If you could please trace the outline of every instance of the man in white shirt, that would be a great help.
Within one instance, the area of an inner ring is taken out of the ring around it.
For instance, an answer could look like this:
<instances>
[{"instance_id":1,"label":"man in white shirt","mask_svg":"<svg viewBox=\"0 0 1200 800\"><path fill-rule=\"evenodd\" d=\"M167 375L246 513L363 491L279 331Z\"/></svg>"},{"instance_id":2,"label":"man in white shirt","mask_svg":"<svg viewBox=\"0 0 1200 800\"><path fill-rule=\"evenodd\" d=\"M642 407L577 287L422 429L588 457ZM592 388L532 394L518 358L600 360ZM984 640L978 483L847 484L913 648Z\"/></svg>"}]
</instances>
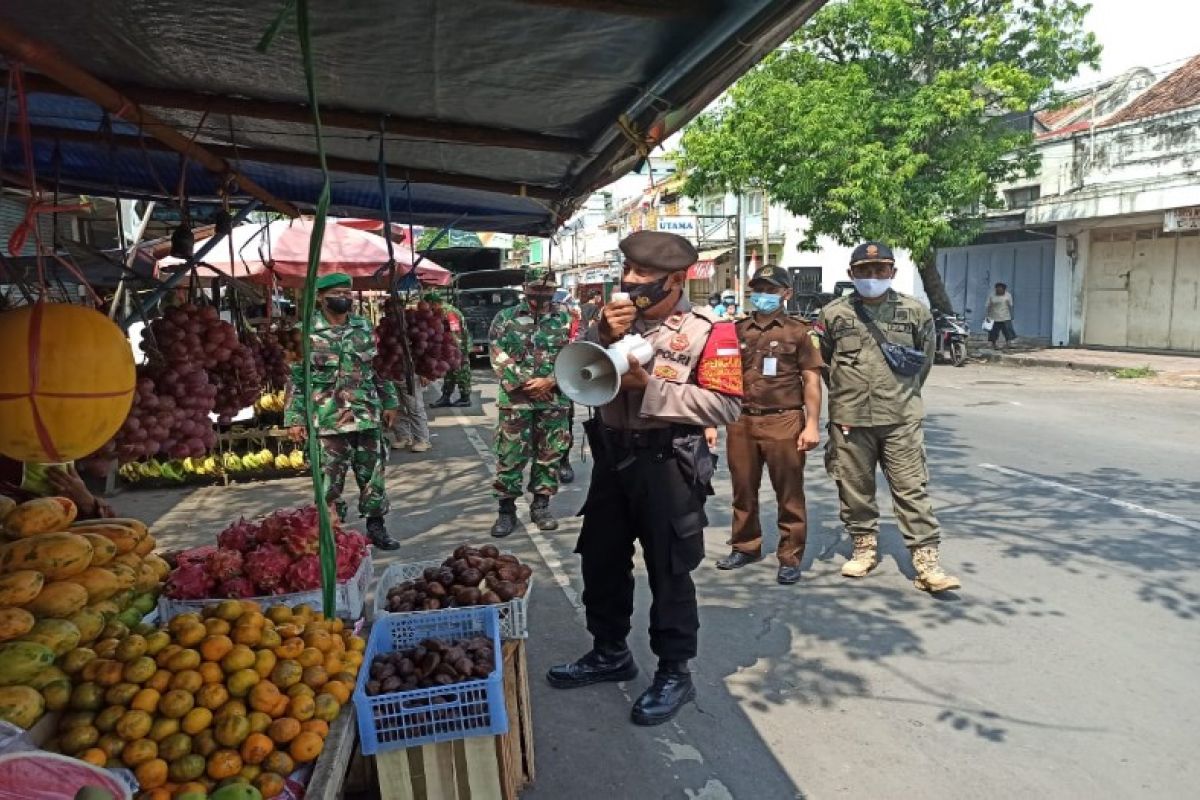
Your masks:
<instances>
[{"instance_id":1,"label":"man in white shirt","mask_svg":"<svg viewBox=\"0 0 1200 800\"><path fill-rule=\"evenodd\" d=\"M997 348L999 336L1003 333L1006 346L1017 339L1013 326L1013 296L1007 292L1007 285L1001 282L995 284L994 293L987 299L985 317L992 322L992 326L988 333L988 339L993 348Z\"/></svg>"}]
</instances>

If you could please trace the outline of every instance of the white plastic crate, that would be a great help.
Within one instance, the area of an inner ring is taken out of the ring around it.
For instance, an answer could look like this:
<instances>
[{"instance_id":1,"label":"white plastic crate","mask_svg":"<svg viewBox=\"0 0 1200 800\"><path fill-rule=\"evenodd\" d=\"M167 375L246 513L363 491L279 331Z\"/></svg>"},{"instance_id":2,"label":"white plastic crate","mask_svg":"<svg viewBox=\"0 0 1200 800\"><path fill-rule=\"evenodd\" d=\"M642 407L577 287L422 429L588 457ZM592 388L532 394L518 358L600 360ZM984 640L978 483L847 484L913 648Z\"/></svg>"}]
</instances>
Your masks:
<instances>
[{"instance_id":1,"label":"white plastic crate","mask_svg":"<svg viewBox=\"0 0 1200 800\"><path fill-rule=\"evenodd\" d=\"M421 578L426 568L442 566L443 560L433 560L404 564L393 564L387 567L376 585L374 601L374 619L378 620L391 613L386 608L387 593L390 589L403 583ZM531 575L525 597L516 597L507 602L493 605L498 611L500 623L500 635L502 639L528 639L527 605L533 586L533 580ZM412 611L405 614L434 614L440 611Z\"/></svg>"},{"instance_id":2,"label":"white plastic crate","mask_svg":"<svg viewBox=\"0 0 1200 800\"><path fill-rule=\"evenodd\" d=\"M337 584L335 592L336 612L339 617L348 620L358 620L364 615L365 603L373 573L373 564L369 549L355 574L349 579ZM322 593L320 589L307 591L247 598L262 605L264 610L273 606L284 605L291 607L301 604L308 604L318 611L322 611ZM194 600L176 600L162 595L158 602L159 621L164 623L182 613L201 611L206 606L219 601L224 598L213 598Z\"/></svg>"}]
</instances>

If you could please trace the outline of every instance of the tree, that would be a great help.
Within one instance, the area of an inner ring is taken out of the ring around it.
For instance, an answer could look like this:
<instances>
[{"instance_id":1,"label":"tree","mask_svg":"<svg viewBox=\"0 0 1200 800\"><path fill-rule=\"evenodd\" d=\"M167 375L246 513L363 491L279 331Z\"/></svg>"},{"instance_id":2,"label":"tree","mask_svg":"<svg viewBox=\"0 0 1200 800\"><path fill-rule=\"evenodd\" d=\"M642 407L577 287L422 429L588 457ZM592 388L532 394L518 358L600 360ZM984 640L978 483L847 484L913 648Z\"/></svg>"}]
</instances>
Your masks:
<instances>
[{"instance_id":1,"label":"tree","mask_svg":"<svg viewBox=\"0 0 1200 800\"><path fill-rule=\"evenodd\" d=\"M481 241L476 233L451 228L445 235L438 236L442 233L440 228L430 226L425 228L420 236L415 249L420 250L428 249L436 238L437 242L436 250L453 247L482 247Z\"/></svg>"},{"instance_id":2,"label":"tree","mask_svg":"<svg viewBox=\"0 0 1200 800\"><path fill-rule=\"evenodd\" d=\"M936 268L936 249L968 243L979 230L983 209L998 206L997 185L1034 172L1039 164L1030 127L1013 123L1050 100L1055 83L1074 77L1084 64L1094 65L1101 49L1082 25L1090 5L1070 0L847 0L827 5L787 43L736 84L716 109L698 118L683 134L681 164L688 173L684 191L692 196L761 187L790 211L810 220L804 247L813 248L822 234L845 244L876 238L910 250L934 307L951 311L951 304Z\"/></svg>"}]
</instances>

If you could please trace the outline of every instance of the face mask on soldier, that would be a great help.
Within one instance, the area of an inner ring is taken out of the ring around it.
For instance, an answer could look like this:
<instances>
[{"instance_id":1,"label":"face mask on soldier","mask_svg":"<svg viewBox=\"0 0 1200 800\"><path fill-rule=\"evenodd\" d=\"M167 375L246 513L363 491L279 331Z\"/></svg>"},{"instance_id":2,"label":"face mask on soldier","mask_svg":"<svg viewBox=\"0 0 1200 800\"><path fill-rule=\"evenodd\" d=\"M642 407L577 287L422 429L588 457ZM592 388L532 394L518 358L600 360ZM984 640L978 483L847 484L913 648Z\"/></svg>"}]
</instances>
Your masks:
<instances>
[{"instance_id":1,"label":"face mask on soldier","mask_svg":"<svg viewBox=\"0 0 1200 800\"><path fill-rule=\"evenodd\" d=\"M341 295L326 296L323 301L325 308L334 314L343 314L347 313L352 309L353 301L352 297Z\"/></svg>"}]
</instances>

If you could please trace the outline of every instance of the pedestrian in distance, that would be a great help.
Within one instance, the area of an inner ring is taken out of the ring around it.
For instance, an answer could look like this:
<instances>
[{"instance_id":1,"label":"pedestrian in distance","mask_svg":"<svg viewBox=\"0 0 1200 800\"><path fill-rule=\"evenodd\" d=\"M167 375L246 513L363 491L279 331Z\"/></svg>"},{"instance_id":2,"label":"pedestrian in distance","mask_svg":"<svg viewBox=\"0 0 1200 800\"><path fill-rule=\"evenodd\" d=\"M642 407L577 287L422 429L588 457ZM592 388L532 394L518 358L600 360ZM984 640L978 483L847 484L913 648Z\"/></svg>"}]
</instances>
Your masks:
<instances>
[{"instance_id":1,"label":"pedestrian in distance","mask_svg":"<svg viewBox=\"0 0 1200 800\"><path fill-rule=\"evenodd\" d=\"M998 349L998 338L1003 334L1006 347L1017 339L1013 325L1013 313L1014 305L1013 296L1008 291L1007 285L1002 282L995 283L993 294L989 296L986 306L985 318L991 321L991 328L988 332L988 340L992 347Z\"/></svg>"},{"instance_id":2,"label":"pedestrian in distance","mask_svg":"<svg viewBox=\"0 0 1200 800\"><path fill-rule=\"evenodd\" d=\"M675 234L639 230L619 243L625 259L621 290L629 297L611 300L586 340L608 347L629 333L641 334L651 346L654 357L644 366L631 356L617 396L584 425L594 457L591 482L582 513L583 525L576 549L581 558L586 625L594 647L578 660L550 668L547 677L552 687L568 689L605 681L631 681L639 672L626 643L633 611L635 543L640 543L653 599L650 611L650 647L659 660L652 683L635 701L630 716L636 725L657 725L672 719L696 694L687 663L696 656L699 619L692 573L704 557L705 500L710 493L714 462L704 437L705 428L727 425L739 414L742 376L735 329L707 308L692 307L685 294L687 268L698 260L694 246Z\"/></svg>"},{"instance_id":3,"label":"pedestrian in distance","mask_svg":"<svg viewBox=\"0 0 1200 800\"><path fill-rule=\"evenodd\" d=\"M593 326L598 319L603 302L603 298L602 294L594 291L583 305L581 311L581 319L582 329L585 330Z\"/></svg>"},{"instance_id":4,"label":"pedestrian in distance","mask_svg":"<svg viewBox=\"0 0 1200 800\"><path fill-rule=\"evenodd\" d=\"M788 316L785 308L792 291L787 271L768 265L759 269L750 281L752 313L736 323L743 371L743 393L741 416L727 427L726 455L733 488L732 552L716 564L720 570L735 570L762 559L762 531L759 516L759 493L764 465L768 472L778 505L777 522L779 531L777 581L785 586L799 582L807 531L804 473L806 454L820 443L819 423L822 394L821 358L805 322Z\"/></svg>"},{"instance_id":5,"label":"pedestrian in distance","mask_svg":"<svg viewBox=\"0 0 1200 800\"><path fill-rule=\"evenodd\" d=\"M866 242L853 250L849 273L856 290L822 307L817 324L822 354L829 370L827 468L838 489L841 520L853 541L853 555L841 570L844 577L863 577L878 565L879 510L876 499L876 469L881 467L891 492L895 516L912 556L917 588L936 593L961 587L958 579L945 573L939 563L940 528L927 491L928 475L923 433L924 405L920 394L933 362L935 345L932 315L919 301L890 288L897 269L890 247L880 242Z\"/></svg>"},{"instance_id":6,"label":"pedestrian in distance","mask_svg":"<svg viewBox=\"0 0 1200 800\"><path fill-rule=\"evenodd\" d=\"M400 400L400 405L392 431L392 448L399 450L407 449L414 453L423 453L432 449L427 412L423 394L424 389L430 381L413 373L411 377L413 393L407 392L407 382L396 381L397 394Z\"/></svg>"},{"instance_id":7,"label":"pedestrian in distance","mask_svg":"<svg viewBox=\"0 0 1200 800\"><path fill-rule=\"evenodd\" d=\"M387 446L384 432L393 426L400 400L392 383L376 373L372 362L377 353L374 332L368 319L351 313L353 302L351 277L343 273L329 273L316 281L316 312L310 342L311 351L312 419L306 419L302 363L291 365L284 422L292 439L298 443L306 439L308 423L319 438L327 502L343 522L347 517L347 505L342 498L347 470L352 470L359 489L358 511L366 520L367 534L374 545L386 550L399 548L399 543L387 533L384 518L389 509L384 480Z\"/></svg>"},{"instance_id":8,"label":"pedestrian in distance","mask_svg":"<svg viewBox=\"0 0 1200 800\"><path fill-rule=\"evenodd\" d=\"M444 314L451 335L460 353L460 361L458 366L443 377L440 397L430 405L435 408L453 407L469 407L471 403L472 380L471 361L472 338L462 312L444 299L440 292L433 291L424 295L424 300L430 304L435 312L440 312ZM458 392L458 398L452 401L451 396L456 388Z\"/></svg>"},{"instance_id":9,"label":"pedestrian in distance","mask_svg":"<svg viewBox=\"0 0 1200 800\"><path fill-rule=\"evenodd\" d=\"M497 399L498 417L494 440L497 469L493 490L499 504L497 519L490 531L495 538L511 535L517 523L515 501L523 492L521 485L525 468L529 465L530 477L527 489L532 495L530 517L540 530L551 531L559 526L549 507L550 498L557 493L562 459L570 446L569 400L559 391L554 375L554 360L568 341L570 316L565 307L553 301L556 285L554 273L546 267L532 267L526 273L523 298L517 305L502 310L493 320L489 333L491 362L499 383Z\"/></svg>"}]
</instances>

